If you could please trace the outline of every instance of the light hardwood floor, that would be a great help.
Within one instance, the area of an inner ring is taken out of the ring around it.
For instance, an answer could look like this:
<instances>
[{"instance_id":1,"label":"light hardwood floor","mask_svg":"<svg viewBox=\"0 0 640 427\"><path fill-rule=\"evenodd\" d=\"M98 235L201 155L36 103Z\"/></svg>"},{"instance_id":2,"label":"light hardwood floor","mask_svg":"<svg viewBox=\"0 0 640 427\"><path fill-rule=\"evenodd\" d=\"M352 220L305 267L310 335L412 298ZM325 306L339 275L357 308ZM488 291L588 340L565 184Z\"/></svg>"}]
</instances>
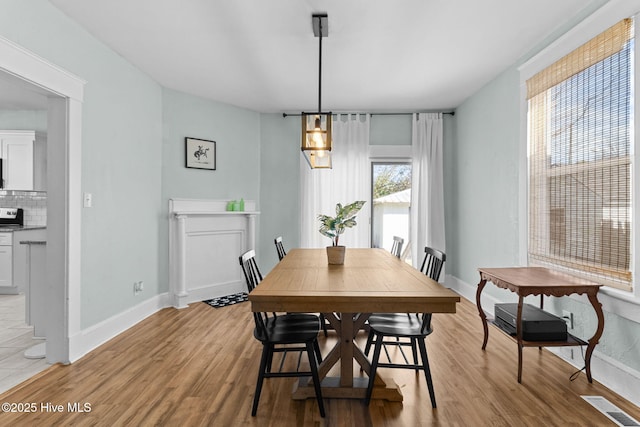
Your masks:
<instances>
[{"instance_id":1,"label":"light hardwood floor","mask_svg":"<svg viewBox=\"0 0 640 427\"><path fill-rule=\"evenodd\" d=\"M487 351L481 351L482 327L475 306L463 299L456 314L434 315L434 332L427 341L438 407L431 409L424 375L407 370L387 371L402 388L405 400L401 403L373 400L368 408L359 400L325 399L327 419L320 418L315 400L293 401L290 396L294 378L274 378L265 380L257 417L250 416L261 346L252 336L252 319L248 302L215 310L200 302L182 310L164 309L69 366L56 365L0 396L0 403L35 403L35 413L17 414L0 412L0 425L15 425L184 426L426 426L612 426L611 422L584 401L580 395L602 395L636 419L640 419L640 409L598 383L589 384L583 372L574 382L568 379L576 369L548 351L528 347L524 352L523 384L516 383L517 351L513 341L492 326ZM68 403L90 406L90 412L69 413ZM321 346L326 352L336 335L331 331L329 338L320 337ZM61 413L46 412L42 404L63 405ZM364 345L364 333L358 342Z\"/></svg>"}]
</instances>

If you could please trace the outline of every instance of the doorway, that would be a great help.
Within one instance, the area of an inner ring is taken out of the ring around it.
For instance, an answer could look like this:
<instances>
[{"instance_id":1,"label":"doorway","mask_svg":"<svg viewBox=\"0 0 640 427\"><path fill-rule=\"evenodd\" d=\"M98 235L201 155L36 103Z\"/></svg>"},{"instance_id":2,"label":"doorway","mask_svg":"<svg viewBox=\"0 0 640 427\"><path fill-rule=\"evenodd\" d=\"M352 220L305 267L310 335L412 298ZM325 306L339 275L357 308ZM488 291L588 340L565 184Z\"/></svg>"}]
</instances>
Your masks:
<instances>
[{"instance_id":1,"label":"doorway","mask_svg":"<svg viewBox=\"0 0 640 427\"><path fill-rule=\"evenodd\" d=\"M71 344L72 339L80 335L80 294L81 186L81 160L80 155L82 120L82 101L85 82L72 74L6 39L0 37L0 74L17 78L24 84L45 91L47 98L47 184L47 224L46 275L48 282L47 343L46 358L49 363L69 363L82 355L83 349Z\"/></svg>"},{"instance_id":2,"label":"doorway","mask_svg":"<svg viewBox=\"0 0 640 427\"><path fill-rule=\"evenodd\" d=\"M393 236L401 237L404 241L401 258L407 262L411 263L410 221L411 203L411 162L373 162L371 170L372 205L371 220L371 246L375 248L383 248L389 250L393 243Z\"/></svg>"},{"instance_id":3,"label":"doorway","mask_svg":"<svg viewBox=\"0 0 640 427\"><path fill-rule=\"evenodd\" d=\"M34 176L44 176L38 180L34 179L34 188L4 190L1 197L1 206L23 208L25 213L25 225L34 226L47 225L41 220L47 216L42 202L46 200L46 193L41 193L46 169L44 162L47 130L46 121L49 93L43 89L5 72L0 72L0 110L2 114L2 130L33 130L38 136L33 145L34 154L38 149L40 161L33 163L39 168L34 170ZM18 264L12 273L13 279L12 286L18 285L20 293L16 295L8 294L0 294L0 393L20 383L48 367L46 360L40 357L41 353L37 345L42 345L41 332L35 333L34 327L27 324L26 310L27 300L25 286L26 275ZM21 258L20 254L27 252L26 248L19 244L19 240L27 240L24 234L16 231L13 235L13 258ZM30 358L25 354L30 352ZM34 315L32 311L32 325Z\"/></svg>"}]
</instances>

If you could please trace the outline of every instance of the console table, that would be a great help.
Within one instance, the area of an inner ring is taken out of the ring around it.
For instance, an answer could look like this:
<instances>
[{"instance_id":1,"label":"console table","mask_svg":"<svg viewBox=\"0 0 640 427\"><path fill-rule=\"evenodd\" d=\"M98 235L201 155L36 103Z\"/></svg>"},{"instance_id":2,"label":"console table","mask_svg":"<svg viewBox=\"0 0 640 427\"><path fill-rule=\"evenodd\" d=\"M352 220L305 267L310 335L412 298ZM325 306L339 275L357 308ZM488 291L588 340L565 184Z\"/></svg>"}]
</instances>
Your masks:
<instances>
[{"instance_id":1,"label":"console table","mask_svg":"<svg viewBox=\"0 0 640 427\"><path fill-rule=\"evenodd\" d=\"M518 350L518 382L521 383L522 375L522 353L523 347L538 347L587 345L585 360L586 374L589 382L592 383L592 377L590 363L593 351L603 332L604 326L604 317L601 304L596 297L601 285L541 267L516 267L514 268L478 268L481 279L477 286L476 299L477 308L483 324L484 334L482 349L485 350L488 340L488 329L487 318L481 306L481 294L483 289L488 281L501 288L510 290L518 295L518 301L516 325L516 339ZM543 308L543 296L567 296L575 293L580 294L586 294L597 315L597 328L591 339L586 342L569 334L566 341L525 341L522 337L522 310L524 297L530 295L540 295L540 308Z\"/></svg>"}]
</instances>

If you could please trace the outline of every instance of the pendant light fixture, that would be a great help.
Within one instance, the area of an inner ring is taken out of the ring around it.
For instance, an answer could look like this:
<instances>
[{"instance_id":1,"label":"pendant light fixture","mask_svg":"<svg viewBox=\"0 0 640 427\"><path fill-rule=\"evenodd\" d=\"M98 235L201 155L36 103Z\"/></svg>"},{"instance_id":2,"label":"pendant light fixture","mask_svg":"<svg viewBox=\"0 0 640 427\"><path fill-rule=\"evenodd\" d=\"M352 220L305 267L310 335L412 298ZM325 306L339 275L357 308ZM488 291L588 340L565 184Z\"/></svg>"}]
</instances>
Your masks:
<instances>
[{"instance_id":1,"label":"pendant light fixture","mask_svg":"<svg viewBox=\"0 0 640 427\"><path fill-rule=\"evenodd\" d=\"M321 168L331 168L332 119L332 112L322 112L321 103L322 71L322 38L328 36L328 19L327 14L314 14L312 17L314 36L319 38L319 62L318 85L318 108L316 112L301 112L302 124L302 134L301 149L307 161L312 169Z\"/></svg>"}]
</instances>

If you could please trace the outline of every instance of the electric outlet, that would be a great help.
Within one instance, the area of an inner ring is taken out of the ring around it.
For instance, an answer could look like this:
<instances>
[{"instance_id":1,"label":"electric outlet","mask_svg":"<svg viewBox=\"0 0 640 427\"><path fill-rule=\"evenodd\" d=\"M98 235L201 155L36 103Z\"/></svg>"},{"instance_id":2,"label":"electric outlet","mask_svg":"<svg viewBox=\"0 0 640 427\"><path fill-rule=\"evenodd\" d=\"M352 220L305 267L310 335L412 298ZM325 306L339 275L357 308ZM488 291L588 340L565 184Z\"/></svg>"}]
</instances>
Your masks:
<instances>
[{"instance_id":1,"label":"electric outlet","mask_svg":"<svg viewBox=\"0 0 640 427\"><path fill-rule=\"evenodd\" d=\"M574 317L572 312L565 310L564 309L562 314L565 321L566 322L569 329L574 329Z\"/></svg>"},{"instance_id":2,"label":"electric outlet","mask_svg":"<svg viewBox=\"0 0 640 427\"><path fill-rule=\"evenodd\" d=\"M133 282L133 288L134 296L139 294L143 291L143 287L144 285L143 281Z\"/></svg>"}]
</instances>

